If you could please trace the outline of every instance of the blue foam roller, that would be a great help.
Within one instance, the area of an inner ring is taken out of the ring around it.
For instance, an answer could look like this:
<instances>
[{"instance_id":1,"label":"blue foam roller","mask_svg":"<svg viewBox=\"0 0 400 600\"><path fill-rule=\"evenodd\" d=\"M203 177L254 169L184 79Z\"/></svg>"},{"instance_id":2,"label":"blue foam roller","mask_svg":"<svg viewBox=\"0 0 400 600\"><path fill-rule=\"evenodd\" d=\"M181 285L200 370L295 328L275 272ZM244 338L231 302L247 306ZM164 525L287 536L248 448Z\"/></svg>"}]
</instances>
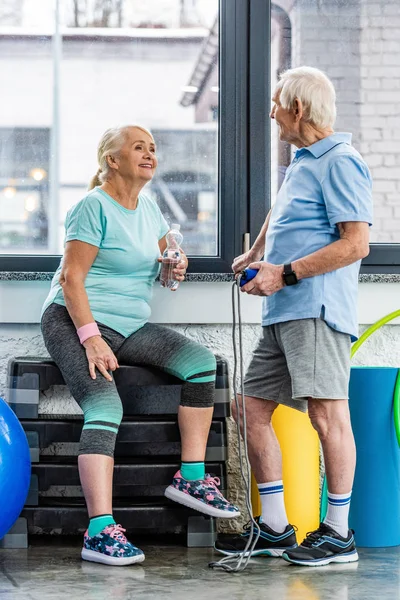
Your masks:
<instances>
[{"instance_id":1,"label":"blue foam roller","mask_svg":"<svg viewBox=\"0 0 400 600\"><path fill-rule=\"evenodd\" d=\"M357 449L357 463L348 525L355 531L356 544L362 547L386 547L400 545L400 451L395 432L393 409L393 401L398 369L389 367L352 367L350 380L349 399L351 418Z\"/></svg>"},{"instance_id":2,"label":"blue foam roller","mask_svg":"<svg viewBox=\"0 0 400 600\"><path fill-rule=\"evenodd\" d=\"M31 473L30 452L29 447L25 433L17 417L4 400L0 398L0 540L6 534L16 521L24 505L29 489Z\"/></svg>"}]
</instances>

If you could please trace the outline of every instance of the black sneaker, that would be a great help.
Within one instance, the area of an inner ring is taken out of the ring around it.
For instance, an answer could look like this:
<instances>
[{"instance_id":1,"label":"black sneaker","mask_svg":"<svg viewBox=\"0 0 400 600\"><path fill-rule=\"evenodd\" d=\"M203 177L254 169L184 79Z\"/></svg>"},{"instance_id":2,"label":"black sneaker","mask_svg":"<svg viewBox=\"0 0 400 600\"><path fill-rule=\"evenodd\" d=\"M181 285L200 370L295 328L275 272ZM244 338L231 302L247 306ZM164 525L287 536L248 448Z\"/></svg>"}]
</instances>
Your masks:
<instances>
[{"instance_id":1,"label":"black sneaker","mask_svg":"<svg viewBox=\"0 0 400 600\"><path fill-rule=\"evenodd\" d=\"M296 534L292 525L288 525L282 533L278 533L274 531L261 521L260 517L255 518L260 528L260 536L254 549L251 556L265 556L280 557L284 551L297 548ZM245 525L243 534L239 535L223 534L219 536L214 546L215 550L224 555L235 555L240 553L244 550L249 538L251 527L251 521ZM254 527L254 536L258 530ZM248 556L249 552L245 554Z\"/></svg>"},{"instance_id":2,"label":"black sneaker","mask_svg":"<svg viewBox=\"0 0 400 600\"><path fill-rule=\"evenodd\" d=\"M313 566L322 566L331 563L345 563L358 561L358 554L356 549L353 530L349 530L347 538L342 537L333 529L324 523L321 523L318 529L309 533L303 542L296 549L285 551L281 556L287 561L298 565Z\"/></svg>"}]
</instances>

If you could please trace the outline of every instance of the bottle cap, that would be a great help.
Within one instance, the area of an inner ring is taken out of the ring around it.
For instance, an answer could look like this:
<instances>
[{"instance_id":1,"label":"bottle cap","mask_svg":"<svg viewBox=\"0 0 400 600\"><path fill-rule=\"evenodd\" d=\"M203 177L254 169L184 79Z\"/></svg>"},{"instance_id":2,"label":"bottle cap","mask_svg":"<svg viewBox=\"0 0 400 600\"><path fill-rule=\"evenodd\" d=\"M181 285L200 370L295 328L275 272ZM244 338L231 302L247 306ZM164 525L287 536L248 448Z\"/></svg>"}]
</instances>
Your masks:
<instances>
[{"instance_id":1,"label":"bottle cap","mask_svg":"<svg viewBox=\"0 0 400 600\"><path fill-rule=\"evenodd\" d=\"M172 230L175 230L180 231L180 224L172 224L171 227Z\"/></svg>"}]
</instances>

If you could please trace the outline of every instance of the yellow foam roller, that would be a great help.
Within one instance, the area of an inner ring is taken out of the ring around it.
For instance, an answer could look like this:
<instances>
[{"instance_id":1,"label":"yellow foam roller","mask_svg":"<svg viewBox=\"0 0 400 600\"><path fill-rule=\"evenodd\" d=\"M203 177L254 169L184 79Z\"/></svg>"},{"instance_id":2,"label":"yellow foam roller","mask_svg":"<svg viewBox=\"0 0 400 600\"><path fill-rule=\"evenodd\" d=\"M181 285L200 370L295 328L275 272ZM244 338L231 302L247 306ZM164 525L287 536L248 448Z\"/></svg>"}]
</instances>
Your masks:
<instances>
[{"instance_id":1,"label":"yellow foam roller","mask_svg":"<svg viewBox=\"0 0 400 600\"><path fill-rule=\"evenodd\" d=\"M282 451L283 469L283 480L285 504L289 522L298 528L297 537L299 543L303 540L307 532L314 530L319 526L319 442L318 437L309 420L308 415L282 405L280 405L274 412L272 423ZM256 482L253 475L252 480L252 498L253 516L261 515L261 503Z\"/></svg>"}]
</instances>

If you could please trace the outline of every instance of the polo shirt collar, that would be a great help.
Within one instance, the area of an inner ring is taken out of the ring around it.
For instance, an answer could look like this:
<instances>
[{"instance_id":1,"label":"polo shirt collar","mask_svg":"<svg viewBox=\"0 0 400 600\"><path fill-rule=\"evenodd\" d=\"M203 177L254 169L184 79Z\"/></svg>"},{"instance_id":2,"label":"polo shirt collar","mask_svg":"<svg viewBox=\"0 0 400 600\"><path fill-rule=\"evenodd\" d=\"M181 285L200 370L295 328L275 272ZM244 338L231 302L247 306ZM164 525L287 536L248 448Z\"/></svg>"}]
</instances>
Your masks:
<instances>
[{"instance_id":1,"label":"polo shirt collar","mask_svg":"<svg viewBox=\"0 0 400 600\"><path fill-rule=\"evenodd\" d=\"M351 145L352 137L352 133L337 132L307 147L300 148L296 150L296 157L297 157L307 151L311 153L317 159L337 145L341 143L346 143Z\"/></svg>"}]
</instances>

